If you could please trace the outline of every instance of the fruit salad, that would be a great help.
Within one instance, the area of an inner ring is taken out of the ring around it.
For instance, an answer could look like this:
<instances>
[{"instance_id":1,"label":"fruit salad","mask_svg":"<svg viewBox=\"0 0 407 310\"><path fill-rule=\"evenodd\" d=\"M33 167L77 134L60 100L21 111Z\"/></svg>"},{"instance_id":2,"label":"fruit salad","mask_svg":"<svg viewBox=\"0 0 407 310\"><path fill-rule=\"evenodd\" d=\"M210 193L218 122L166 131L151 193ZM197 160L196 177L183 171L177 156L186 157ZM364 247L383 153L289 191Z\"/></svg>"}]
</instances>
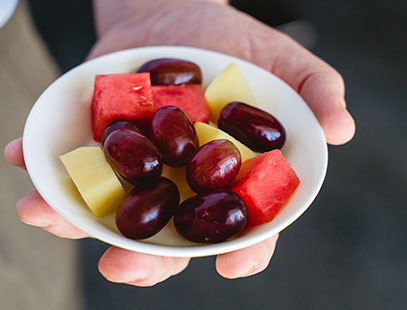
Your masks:
<instances>
[{"instance_id":1,"label":"fruit salad","mask_svg":"<svg viewBox=\"0 0 407 310\"><path fill-rule=\"evenodd\" d=\"M286 134L283 126L277 118L257 107L256 100L247 82L236 64L230 64L204 90L202 86L202 73L199 66L189 61L179 59L161 58L144 63L135 73L96 75L91 108L93 138L100 146L82 147L60 156L65 167L86 203L95 216L102 217L115 211L117 229L127 238L138 240L151 237L163 229L172 218L176 229L180 235L193 242L208 243L222 242L241 233L244 229L272 221L292 196L299 184L298 176L280 151L286 141Z\"/></svg>"}]
</instances>

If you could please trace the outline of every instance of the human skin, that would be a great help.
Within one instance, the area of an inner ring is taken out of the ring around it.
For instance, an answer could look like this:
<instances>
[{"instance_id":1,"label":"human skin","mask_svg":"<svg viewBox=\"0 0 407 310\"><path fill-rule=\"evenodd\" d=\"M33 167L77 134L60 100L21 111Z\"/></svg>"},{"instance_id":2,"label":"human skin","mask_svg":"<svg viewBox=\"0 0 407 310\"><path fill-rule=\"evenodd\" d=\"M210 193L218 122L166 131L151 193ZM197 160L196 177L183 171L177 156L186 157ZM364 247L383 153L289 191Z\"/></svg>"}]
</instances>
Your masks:
<instances>
[{"instance_id":1,"label":"human skin","mask_svg":"<svg viewBox=\"0 0 407 310\"><path fill-rule=\"evenodd\" d=\"M258 65L280 77L301 95L317 117L323 129L328 143L338 145L345 143L353 137L355 129L354 121L346 108L343 79L334 69L284 34L229 6L223 0L139 0L135 1L127 0L114 1L106 0L95 0L95 19L99 38L89 55L89 59L111 52L132 47L159 45L179 45L192 46L214 50L240 57ZM133 252L115 247L110 247L100 259L99 270L109 281L141 286L152 286L186 269L190 258L162 257ZM274 252L278 235L250 247L229 253L218 255L216 261L216 268L219 274L226 278L236 278L249 276L260 272L267 267ZM63 219L34 191L18 201L17 212L23 222L39 227L63 238L79 239L89 236ZM20 138L9 143L5 149L5 157L12 165L25 168Z\"/></svg>"}]
</instances>

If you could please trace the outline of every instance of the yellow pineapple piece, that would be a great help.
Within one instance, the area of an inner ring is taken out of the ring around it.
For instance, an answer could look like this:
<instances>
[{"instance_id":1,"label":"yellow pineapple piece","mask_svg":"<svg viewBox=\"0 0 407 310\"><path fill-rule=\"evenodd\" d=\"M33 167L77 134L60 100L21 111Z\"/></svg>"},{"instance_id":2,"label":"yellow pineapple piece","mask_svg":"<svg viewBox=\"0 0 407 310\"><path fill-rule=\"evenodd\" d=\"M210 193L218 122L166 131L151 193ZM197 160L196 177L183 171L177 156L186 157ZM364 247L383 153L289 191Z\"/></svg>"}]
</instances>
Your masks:
<instances>
[{"instance_id":1,"label":"yellow pineapple piece","mask_svg":"<svg viewBox=\"0 0 407 310\"><path fill-rule=\"evenodd\" d=\"M230 135L223 131L217 128L202 122L196 122L194 126L199 140L199 145L201 146L211 141L221 139L226 139L230 141L235 144L235 146L239 149L241 156L242 162L248 159L255 157L256 153Z\"/></svg>"},{"instance_id":2,"label":"yellow pineapple piece","mask_svg":"<svg viewBox=\"0 0 407 310\"><path fill-rule=\"evenodd\" d=\"M80 147L59 157L60 158L81 195L93 213L98 217L102 217L116 210L117 206L125 197L126 193L121 183L106 159L103 152L100 147Z\"/></svg>"},{"instance_id":3,"label":"yellow pineapple piece","mask_svg":"<svg viewBox=\"0 0 407 310\"><path fill-rule=\"evenodd\" d=\"M186 177L186 166L180 167L174 167L164 166L163 169L163 176L164 176L173 181L177 186L179 190L180 194L180 202L181 202L191 197L196 195L196 194L190 187L187 182Z\"/></svg>"},{"instance_id":4,"label":"yellow pineapple piece","mask_svg":"<svg viewBox=\"0 0 407 310\"><path fill-rule=\"evenodd\" d=\"M205 97L210 113L210 120L216 123L223 108L228 104L235 101L242 102L250 105L257 106L255 98L241 72L237 65L231 62L210 84L205 91Z\"/></svg>"}]
</instances>

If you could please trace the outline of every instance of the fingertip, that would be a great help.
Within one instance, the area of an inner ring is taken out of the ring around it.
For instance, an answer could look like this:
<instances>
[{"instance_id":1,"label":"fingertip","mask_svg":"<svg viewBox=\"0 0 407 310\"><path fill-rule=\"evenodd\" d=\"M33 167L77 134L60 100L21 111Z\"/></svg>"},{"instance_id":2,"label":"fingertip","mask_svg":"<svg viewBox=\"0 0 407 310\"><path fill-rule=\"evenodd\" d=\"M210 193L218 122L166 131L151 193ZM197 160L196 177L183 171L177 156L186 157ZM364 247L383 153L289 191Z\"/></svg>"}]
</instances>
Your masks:
<instances>
[{"instance_id":1,"label":"fingertip","mask_svg":"<svg viewBox=\"0 0 407 310\"><path fill-rule=\"evenodd\" d=\"M141 281L147 278L148 274L152 272L149 267L148 262L146 265L146 255L133 252L112 246L102 256L99 261L98 268L101 274L108 280L115 283L125 283Z\"/></svg>"},{"instance_id":2,"label":"fingertip","mask_svg":"<svg viewBox=\"0 0 407 310\"><path fill-rule=\"evenodd\" d=\"M338 106L335 111L331 113L330 118L329 116L320 120L322 127L324 131L327 143L334 145L340 145L344 144L348 142L353 138L355 134L356 128L355 122L348 110L342 106Z\"/></svg>"},{"instance_id":3,"label":"fingertip","mask_svg":"<svg viewBox=\"0 0 407 310\"><path fill-rule=\"evenodd\" d=\"M10 142L5 146L4 151L4 156L8 163L9 162L13 166L25 168L24 157L23 158L22 145L22 138L20 137Z\"/></svg>"},{"instance_id":4,"label":"fingertip","mask_svg":"<svg viewBox=\"0 0 407 310\"><path fill-rule=\"evenodd\" d=\"M264 270L268 265L269 261L259 257L253 257L258 255L255 251L251 253L231 253L223 254L226 256L219 256L216 260L216 269L219 275L227 279L235 279L247 277L258 273Z\"/></svg>"},{"instance_id":5,"label":"fingertip","mask_svg":"<svg viewBox=\"0 0 407 310\"><path fill-rule=\"evenodd\" d=\"M273 236L273 237L247 248L228 253L218 255L216 262L216 270L223 278L232 279L247 277L259 273L266 269L269 264L274 251L278 236L278 235Z\"/></svg>"},{"instance_id":6,"label":"fingertip","mask_svg":"<svg viewBox=\"0 0 407 310\"><path fill-rule=\"evenodd\" d=\"M247 263L243 263L244 265L238 268L234 267L237 265L233 262L234 261L227 258L221 257L218 256L216 260L216 264L215 264L218 274L227 279L235 279L239 278L244 277L245 274L249 272L250 268Z\"/></svg>"},{"instance_id":7,"label":"fingertip","mask_svg":"<svg viewBox=\"0 0 407 310\"><path fill-rule=\"evenodd\" d=\"M48 215L43 212L37 208L39 201L38 202L39 197L38 192L34 191L19 199L16 205L16 210L19 217L22 222L29 225L40 227L48 227L51 223L47 221Z\"/></svg>"},{"instance_id":8,"label":"fingertip","mask_svg":"<svg viewBox=\"0 0 407 310\"><path fill-rule=\"evenodd\" d=\"M39 227L61 238L78 239L89 237L89 235L67 221L56 213L42 198L37 191L33 191L20 199L16 205L16 210L19 217L22 222L29 225Z\"/></svg>"},{"instance_id":9,"label":"fingertip","mask_svg":"<svg viewBox=\"0 0 407 310\"><path fill-rule=\"evenodd\" d=\"M257 250L251 251L254 249L252 245L251 247L228 253L218 255L215 264L218 274L227 279L234 279L243 277L248 274L253 265L253 257L257 255Z\"/></svg>"},{"instance_id":10,"label":"fingertip","mask_svg":"<svg viewBox=\"0 0 407 310\"><path fill-rule=\"evenodd\" d=\"M104 253L99 262L98 268L101 274L109 281L117 283L124 283L136 286L146 287L151 286L163 281L172 276L179 273L185 269L189 262L189 258L164 257L140 253L127 250L115 247L111 247Z\"/></svg>"},{"instance_id":11,"label":"fingertip","mask_svg":"<svg viewBox=\"0 0 407 310\"><path fill-rule=\"evenodd\" d=\"M123 282L123 280L120 275L122 275L121 274L120 270L124 268L119 260L115 260L115 257L117 257L117 253L118 248L114 247L109 247L111 248L107 249L100 259L98 265L99 272L108 280L115 283L119 283Z\"/></svg>"},{"instance_id":12,"label":"fingertip","mask_svg":"<svg viewBox=\"0 0 407 310\"><path fill-rule=\"evenodd\" d=\"M320 73L309 77L302 87L301 94L312 110L319 122L324 132L327 143L335 145L341 145L351 140L355 133L355 123L346 106L342 91L338 91L339 86L334 84L342 85L340 77L338 74L327 74Z\"/></svg>"}]
</instances>

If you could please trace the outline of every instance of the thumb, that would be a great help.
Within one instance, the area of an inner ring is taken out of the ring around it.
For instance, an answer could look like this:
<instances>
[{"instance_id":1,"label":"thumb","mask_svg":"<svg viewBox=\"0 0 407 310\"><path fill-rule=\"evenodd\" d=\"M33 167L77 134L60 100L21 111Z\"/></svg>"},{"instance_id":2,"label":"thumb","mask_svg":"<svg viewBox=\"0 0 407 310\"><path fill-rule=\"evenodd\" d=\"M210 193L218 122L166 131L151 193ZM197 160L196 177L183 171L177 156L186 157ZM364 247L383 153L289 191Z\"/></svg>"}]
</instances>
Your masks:
<instances>
[{"instance_id":1,"label":"thumb","mask_svg":"<svg viewBox=\"0 0 407 310\"><path fill-rule=\"evenodd\" d=\"M355 124L352 117L346 108L344 96L344 82L340 74L325 62L310 52L286 35L272 29L270 37L273 42L269 60L266 65L269 70L281 78L300 94L307 103L314 113L323 129L328 143L336 145L343 144L351 140L355 132Z\"/></svg>"}]
</instances>

